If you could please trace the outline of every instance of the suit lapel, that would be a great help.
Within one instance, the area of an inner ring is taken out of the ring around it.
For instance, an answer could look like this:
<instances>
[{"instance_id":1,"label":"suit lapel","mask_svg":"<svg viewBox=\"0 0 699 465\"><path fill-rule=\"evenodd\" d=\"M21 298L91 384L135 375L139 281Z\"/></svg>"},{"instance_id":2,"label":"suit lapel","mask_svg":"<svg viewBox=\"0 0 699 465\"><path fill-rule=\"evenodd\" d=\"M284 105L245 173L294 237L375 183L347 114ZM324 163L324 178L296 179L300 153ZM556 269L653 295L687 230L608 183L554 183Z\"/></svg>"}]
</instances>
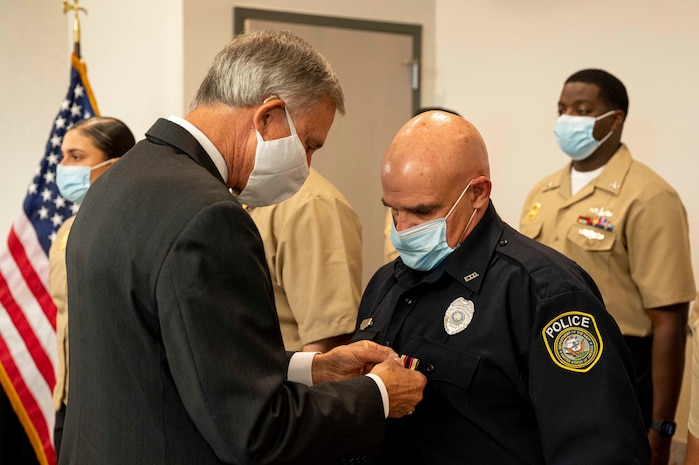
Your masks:
<instances>
[{"instance_id":1,"label":"suit lapel","mask_svg":"<svg viewBox=\"0 0 699 465\"><path fill-rule=\"evenodd\" d=\"M177 124L160 117L156 122L146 133L146 138L152 142L161 145L169 145L186 154L195 161L202 166L223 183L224 181L215 165L208 154L195 138L185 129Z\"/></svg>"}]
</instances>

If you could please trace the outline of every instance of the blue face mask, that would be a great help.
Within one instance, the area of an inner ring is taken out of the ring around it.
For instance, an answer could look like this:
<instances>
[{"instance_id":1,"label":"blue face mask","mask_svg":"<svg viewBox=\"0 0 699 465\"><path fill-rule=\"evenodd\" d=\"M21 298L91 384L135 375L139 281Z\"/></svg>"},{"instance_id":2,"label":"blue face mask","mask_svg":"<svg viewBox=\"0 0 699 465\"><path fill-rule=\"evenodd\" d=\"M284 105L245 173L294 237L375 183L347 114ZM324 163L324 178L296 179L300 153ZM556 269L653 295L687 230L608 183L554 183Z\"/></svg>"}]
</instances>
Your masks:
<instances>
[{"instance_id":1,"label":"blue face mask","mask_svg":"<svg viewBox=\"0 0 699 465\"><path fill-rule=\"evenodd\" d=\"M465 194L471 185L471 180L445 217L432 220L426 222L398 232L393 224L391 230L391 240L406 266L419 271L427 271L433 269L455 250L448 245L447 238L447 226L446 221ZM477 210L475 208L464 230L468 229Z\"/></svg>"},{"instance_id":2,"label":"blue face mask","mask_svg":"<svg viewBox=\"0 0 699 465\"><path fill-rule=\"evenodd\" d=\"M64 165L59 164L56 168L56 183L60 193L65 199L75 203L81 203L83 200L90 186L90 175L92 170L99 168L107 164L115 161L117 159L111 158L92 167L86 166Z\"/></svg>"},{"instance_id":3,"label":"blue face mask","mask_svg":"<svg viewBox=\"0 0 699 465\"><path fill-rule=\"evenodd\" d=\"M557 120L554 133L557 142L562 151L568 155L574 160L583 160L589 157L603 143L610 137L613 131L610 131L602 140L598 141L593 137L593 132L596 121L603 119L617 111L613 110L597 117L585 116L560 115Z\"/></svg>"}]
</instances>

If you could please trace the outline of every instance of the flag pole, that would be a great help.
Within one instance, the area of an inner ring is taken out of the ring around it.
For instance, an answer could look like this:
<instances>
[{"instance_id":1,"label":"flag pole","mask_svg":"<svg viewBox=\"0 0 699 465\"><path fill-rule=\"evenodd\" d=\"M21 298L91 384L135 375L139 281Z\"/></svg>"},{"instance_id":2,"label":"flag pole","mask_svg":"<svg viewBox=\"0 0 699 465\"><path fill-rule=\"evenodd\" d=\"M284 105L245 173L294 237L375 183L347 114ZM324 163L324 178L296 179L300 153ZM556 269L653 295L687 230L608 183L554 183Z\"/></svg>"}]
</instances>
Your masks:
<instances>
[{"instance_id":1,"label":"flag pole","mask_svg":"<svg viewBox=\"0 0 699 465\"><path fill-rule=\"evenodd\" d=\"M79 6L79 0L74 0L73 3L68 3L68 0L63 0L63 6L62 4L63 13L66 14L72 10L74 13L73 31L74 47L74 53L77 58L81 59L80 48L80 33L79 12L81 11L87 14L87 10Z\"/></svg>"}]
</instances>

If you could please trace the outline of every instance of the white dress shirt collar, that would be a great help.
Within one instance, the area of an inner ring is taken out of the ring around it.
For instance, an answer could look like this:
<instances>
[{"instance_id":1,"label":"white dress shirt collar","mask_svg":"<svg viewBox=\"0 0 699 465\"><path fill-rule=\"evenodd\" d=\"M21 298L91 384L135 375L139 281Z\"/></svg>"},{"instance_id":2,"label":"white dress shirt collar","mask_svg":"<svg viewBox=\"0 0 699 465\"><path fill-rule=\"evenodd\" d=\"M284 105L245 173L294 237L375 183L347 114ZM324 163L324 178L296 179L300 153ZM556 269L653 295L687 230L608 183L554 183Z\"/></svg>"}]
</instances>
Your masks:
<instances>
[{"instance_id":1,"label":"white dress shirt collar","mask_svg":"<svg viewBox=\"0 0 699 465\"><path fill-rule=\"evenodd\" d=\"M228 182L228 169L224 159L220 152L205 134L188 121L180 117L173 115L171 115L168 120L183 127L186 130L197 140L207 153L223 178L224 182Z\"/></svg>"}]
</instances>

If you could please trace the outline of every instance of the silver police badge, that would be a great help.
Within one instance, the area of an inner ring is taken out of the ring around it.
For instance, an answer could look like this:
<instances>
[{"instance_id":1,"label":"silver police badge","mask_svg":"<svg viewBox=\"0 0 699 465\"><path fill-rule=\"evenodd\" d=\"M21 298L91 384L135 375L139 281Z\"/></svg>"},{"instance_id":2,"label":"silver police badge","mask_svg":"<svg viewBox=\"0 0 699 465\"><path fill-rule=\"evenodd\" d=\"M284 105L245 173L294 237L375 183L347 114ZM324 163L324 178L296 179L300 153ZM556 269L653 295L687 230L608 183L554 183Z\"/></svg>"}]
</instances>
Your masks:
<instances>
[{"instance_id":1,"label":"silver police badge","mask_svg":"<svg viewBox=\"0 0 699 465\"><path fill-rule=\"evenodd\" d=\"M444 328L447 334L454 335L462 331L467 328L471 321L474 313L474 305L472 301L459 297L452 302L447 309L444 316Z\"/></svg>"}]
</instances>

